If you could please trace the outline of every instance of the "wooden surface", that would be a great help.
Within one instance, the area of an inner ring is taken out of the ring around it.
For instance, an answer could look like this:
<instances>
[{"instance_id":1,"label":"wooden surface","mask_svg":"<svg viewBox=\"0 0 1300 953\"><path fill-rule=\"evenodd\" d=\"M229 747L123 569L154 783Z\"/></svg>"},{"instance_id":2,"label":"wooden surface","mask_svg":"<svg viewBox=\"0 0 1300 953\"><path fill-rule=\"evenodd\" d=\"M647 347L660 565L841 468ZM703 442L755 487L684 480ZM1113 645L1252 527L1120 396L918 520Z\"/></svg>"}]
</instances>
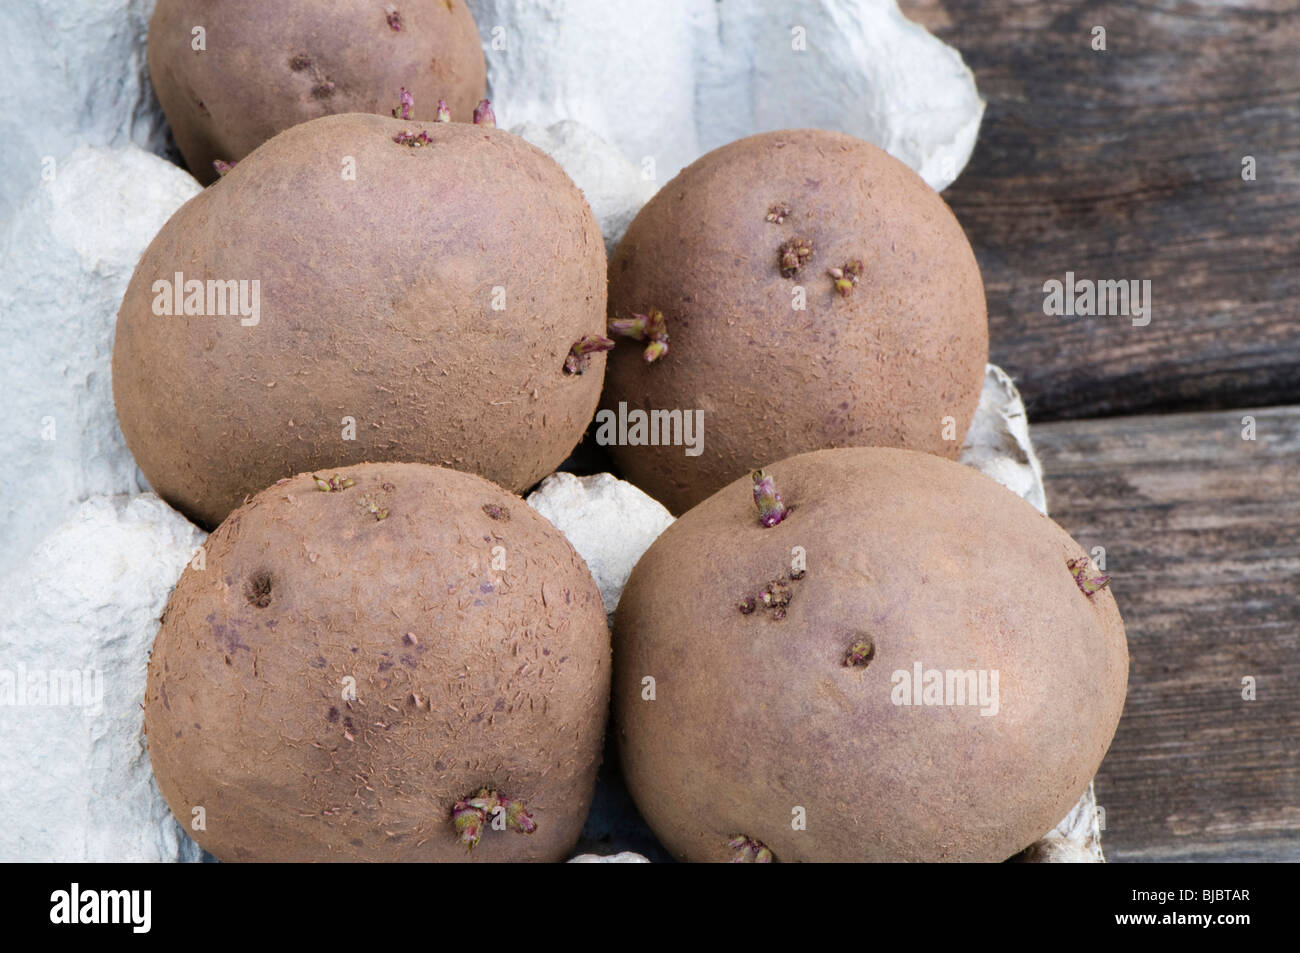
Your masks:
<instances>
[{"instance_id":1,"label":"wooden surface","mask_svg":"<svg viewBox=\"0 0 1300 953\"><path fill-rule=\"evenodd\" d=\"M971 163L945 195L967 231L982 266L989 308L993 360L1014 375L1026 398L1031 420L1091 417L1125 413L1300 403L1300 4L1295 0L1088 2L1065 0L900 0L903 11L962 52L988 105ZM1060 318L1043 314L1043 283L1068 271L1094 279L1150 279L1154 309L1149 326L1137 328L1123 318ZM1093 25L1107 28L1107 51L1095 53L1090 46ZM1242 181L1240 160L1250 154L1257 160L1257 181Z\"/></svg>"},{"instance_id":2,"label":"wooden surface","mask_svg":"<svg viewBox=\"0 0 1300 953\"><path fill-rule=\"evenodd\" d=\"M1104 850L1111 861L1300 860L1300 406L1270 409L1071 421L1031 427L1032 438L1045 467L1049 513L1087 549L1104 545L1114 593L1125 619L1131 656L1129 692L1124 717L1095 784L1099 803L1105 810ZM1256 417L1257 440L1241 439L1244 415ZM1245 675L1256 679L1256 701L1241 699Z\"/></svg>"}]
</instances>

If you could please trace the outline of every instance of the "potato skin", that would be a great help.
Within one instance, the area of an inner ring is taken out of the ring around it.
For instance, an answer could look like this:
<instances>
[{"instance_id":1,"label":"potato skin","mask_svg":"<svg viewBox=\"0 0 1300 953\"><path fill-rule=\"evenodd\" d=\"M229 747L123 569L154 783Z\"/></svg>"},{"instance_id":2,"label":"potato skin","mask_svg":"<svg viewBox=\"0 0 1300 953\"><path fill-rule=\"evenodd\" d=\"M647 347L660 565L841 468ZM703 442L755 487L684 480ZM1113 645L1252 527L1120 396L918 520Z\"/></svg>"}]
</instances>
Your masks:
<instances>
[{"instance_id":1,"label":"potato skin","mask_svg":"<svg viewBox=\"0 0 1300 953\"><path fill-rule=\"evenodd\" d=\"M433 119L438 98L448 101L454 121L468 122L485 89L485 62L475 22L464 0L401 0L392 4L400 13L402 30L393 30L386 15L388 4L371 0L330 0L329 4L299 0L159 0L149 26L147 56L152 83L191 173L205 184L216 179L213 160L237 161L280 132L296 124L326 115L356 112L390 115L404 86L414 94L417 118ZM206 29L206 50L199 52L191 47L195 25Z\"/></svg>"},{"instance_id":2,"label":"potato skin","mask_svg":"<svg viewBox=\"0 0 1300 953\"><path fill-rule=\"evenodd\" d=\"M560 532L518 498L477 477L421 464L368 464L324 472L356 481L347 489L322 493L308 474L281 481L232 514L206 541L204 569L187 567L172 595L149 662L145 715L149 754L160 789L179 821L204 848L227 861L557 861L565 859L584 823L601 754L610 673L610 645L600 594L584 563ZM522 800L538 825L533 834L487 830L476 848L467 852L450 821L452 805L485 786ZM198 805L206 810L206 831L190 830L191 811ZM356 700L343 700L344 678L355 678ZM491 568L497 546L505 553L506 570ZM498 505L507 515L494 519L483 506ZM377 520L367 503L389 512Z\"/></svg>"},{"instance_id":3,"label":"potato skin","mask_svg":"<svg viewBox=\"0 0 1300 953\"><path fill-rule=\"evenodd\" d=\"M654 543L633 571L616 615L613 708L623 772L637 805L666 848L682 860L729 860L728 837L742 833L769 846L778 861L1004 861L1052 828L1075 805L1107 750L1124 705L1128 660L1123 624L1109 587L1088 598L1065 565L1084 552L1062 529L1014 494L970 468L919 452L880 448L847 448L799 455L768 467L792 513L774 528L759 527L749 479L738 480L683 516ZM998 669L1000 710L984 717L978 707L894 705L891 675L918 662L928 669ZM794 546L806 548L807 568L781 621L761 609L745 616L737 605L790 567ZM865 668L845 666L846 650L861 637L875 643L875 656ZM791 830L796 805L807 809L807 830ZM642 700L644 676L656 679L656 700Z\"/></svg>"},{"instance_id":4,"label":"potato skin","mask_svg":"<svg viewBox=\"0 0 1300 953\"><path fill-rule=\"evenodd\" d=\"M550 157L504 130L457 123L419 123L355 114L316 119L282 133L176 212L143 254L119 310L113 360L114 399L126 441L156 493L197 522L211 528L249 495L284 477L323 467L387 460L433 463L482 475L520 492L554 470L581 438L599 399L605 354L592 355L585 374L565 374L563 365L573 341L604 331L605 265L601 232L580 191ZM188 280L260 280L260 323L246 328L238 316L160 316L153 313L155 280L173 281L177 271ZM393 141L403 131L428 133L433 143L416 149ZM355 421L355 439L345 439L346 417ZM355 161L355 181L341 175Z\"/></svg>"},{"instance_id":5,"label":"potato skin","mask_svg":"<svg viewBox=\"0 0 1300 953\"><path fill-rule=\"evenodd\" d=\"M612 447L623 474L679 514L758 465L805 451L841 446L890 445L956 458L977 405L988 355L987 313L980 271L963 231L943 200L910 169L873 145L843 134L816 130L788 130L757 135L726 145L697 160L663 188L634 219L610 262L610 315L623 318L658 307L668 319L669 353L647 366L636 343L622 340L611 357L602 407L704 410L703 454L688 458L680 446ZM780 275L780 245L794 237L813 240L813 256L792 279ZM866 270L848 297L838 295L827 270L860 259ZM791 208L783 224L766 221L769 210L780 202ZM956 440L943 440L943 419L954 417ZM805 288L806 310L795 310L794 287Z\"/></svg>"}]
</instances>

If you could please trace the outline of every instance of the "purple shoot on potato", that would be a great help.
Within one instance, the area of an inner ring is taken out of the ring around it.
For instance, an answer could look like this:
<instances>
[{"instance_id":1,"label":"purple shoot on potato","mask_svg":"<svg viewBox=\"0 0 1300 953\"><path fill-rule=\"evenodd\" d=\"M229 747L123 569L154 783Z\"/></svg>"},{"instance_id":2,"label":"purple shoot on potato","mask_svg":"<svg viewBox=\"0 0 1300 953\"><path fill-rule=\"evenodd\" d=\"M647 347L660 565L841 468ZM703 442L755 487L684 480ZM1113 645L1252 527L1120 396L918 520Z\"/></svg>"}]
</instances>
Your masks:
<instances>
[{"instance_id":1,"label":"purple shoot on potato","mask_svg":"<svg viewBox=\"0 0 1300 953\"><path fill-rule=\"evenodd\" d=\"M611 339L600 335L587 335L573 344L565 360L564 369L566 374L580 375L585 371L589 363L589 355L611 350L615 346L615 342Z\"/></svg>"},{"instance_id":2,"label":"purple shoot on potato","mask_svg":"<svg viewBox=\"0 0 1300 953\"><path fill-rule=\"evenodd\" d=\"M653 342L663 343L666 347L668 337L666 319L662 310L651 308L646 325L646 335Z\"/></svg>"},{"instance_id":3,"label":"purple shoot on potato","mask_svg":"<svg viewBox=\"0 0 1300 953\"><path fill-rule=\"evenodd\" d=\"M792 601L793 591L784 578L771 580L760 594L760 598L764 607L771 609L783 609Z\"/></svg>"},{"instance_id":4,"label":"purple shoot on potato","mask_svg":"<svg viewBox=\"0 0 1300 953\"><path fill-rule=\"evenodd\" d=\"M401 15L396 6L389 4L385 10L387 23L394 32L401 32L403 27Z\"/></svg>"},{"instance_id":5,"label":"purple shoot on potato","mask_svg":"<svg viewBox=\"0 0 1300 953\"><path fill-rule=\"evenodd\" d=\"M451 116L449 107L445 100L439 99L437 105L437 109L435 121L441 123L447 123L451 122Z\"/></svg>"},{"instance_id":6,"label":"purple shoot on potato","mask_svg":"<svg viewBox=\"0 0 1300 953\"><path fill-rule=\"evenodd\" d=\"M742 835L737 835L729 839L727 845L733 852L732 863L746 862L755 852L751 846L749 838Z\"/></svg>"},{"instance_id":7,"label":"purple shoot on potato","mask_svg":"<svg viewBox=\"0 0 1300 953\"><path fill-rule=\"evenodd\" d=\"M834 279L835 289L841 296L846 297L851 294L853 289L859 281L864 269L863 263L856 259L847 263L841 268L828 268L828 274Z\"/></svg>"},{"instance_id":8,"label":"purple shoot on potato","mask_svg":"<svg viewBox=\"0 0 1300 953\"><path fill-rule=\"evenodd\" d=\"M728 840L728 847L734 852L730 863L770 863L774 861L774 856L769 848L760 842L747 836L738 834Z\"/></svg>"},{"instance_id":9,"label":"purple shoot on potato","mask_svg":"<svg viewBox=\"0 0 1300 953\"><path fill-rule=\"evenodd\" d=\"M477 125L482 125L496 128L497 122L490 100L482 99L475 108L473 115L473 123Z\"/></svg>"},{"instance_id":10,"label":"purple shoot on potato","mask_svg":"<svg viewBox=\"0 0 1300 953\"><path fill-rule=\"evenodd\" d=\"M371 495L366 495L362 497L360 502L363 508L378 521L382 521L388 517L389 511L385 508L380 507Z\"/></svg>"},{"instance_id":11,"label":"purple shoot on potato","mask_svg":"<svg viewBox=\"0 0 1300 953\"><path fill-rule=\"evenodd\" d=\"M506 822L508 828L521 833L530 834L536 831L537 825L520 800L502 797L500 801L505 810Z\"/></svg>"},{"instance_id":12,"label":"purple shoot on potato","mask_svg":"<svg viewBox=\"0 0 1300 953\"><path fill-rule=\"evenodd\" d=\"M669 346L668 342L669 338L665 316L658 308L650 308L647 314L635 314L629 319L613 318L608 323L608 329L613 333L639 341L648 341L643 356L646 363L652 363L668 352Z\"/></svg>"},{"instance_id":13,"label":"purple shoot on potato","mask_svg":"<svg viewBox=\"0 0 1300 953\"><path fill-rule=\"evenodd\" d=\"M868 640L861 640L854 643L849 649L844 661L845 667L862 667L869 663L874 656L874 645Z\"/></svg>"},{"instance_id":14,"label":"purple shoot on potato","mask_svg":"<svg viewBox=\"0 0 1300 953\"><path fill-rule=\"evenodd\" d=\"M490 815L500 803L500 799L495 791L490 791L486 789L481 789L478 794L473 797L468 799L466 803L471 807L480 810L486 815Z\"/></svg>"},{"instance_id":15,"label":"purple shoot on potato","mask_svg":"<svg viewBox=\"0 0 1300 953\"><path fill-rule=\"evenodd\" d=\"M529 835L537 830L537 825L521 801L503 796L496 791L484 788L472 797L457 802L453 808L452 819L462 841L471 849L479 842L485 824L500 811L503 815L506 829Z\"/></svg>"},{"instance_id":16,"label":"purple shoot on potato","mask_svg":"<svg viewBox=\"0 0 1300 953\"><path fill-rule=\"evenodd\" d=\"M761 468L753 472L753 493L754 501L759 511L759 521L763 527L772 527L783 521L789 513L789 508L784 505L771 475L765 473Z\"/></svg>"},{"instance_id":17,"label":"purple shoot on potato","mask_svg":"<svg viewBox=\"0 0 1300 953\"><path fill-rule=\"evenodd\" d=\"M213 166L219 177L224 176L230 172L237 164L237 162L227 162L217 159L213 161Z\"/></svg>"},{"instance_id":18,"label":"purple shoot on potato","mask_svg":"<svg viewBox=\"0 0 1300 953\"><path fill-rule=\"evenodd\" d=\"M393 138L396 143L414 148L429 144L431 141L427 133L422 130L418 135L407 131L403 131Z\"/></svg>"},{"instance_id":19,"label":"purple shoot on potato","mask_svg":"<svg viewBox=\"0 0 1300 953\"><path fill-rule=\"evenodd\" d=\"M772 205L769 209L765 218L766 222L777 224L783 224L786 218L790 215L792 210L787 203L782 202Z\"/></svg>"},{"instance_id":20,"label":"purple shoot on potato","mask_svg":"<svg viewBox=\"0 0 1300 953\"><path fill-rule=\"evenodd\" d=\"M1067 567L1072 573L1079 589L1089 598L1109 584L1111 576L1092 567L1088 557L1084 556L1077 559L1067 560Z\"/></svg>"},{"instance_id":21,"label":"purple shoot on potato","mask_svg":"<svg viewBox=\"0 0 1300 953\"><path fill-rule=\"evenodd\" d=\"M788 278L794 277L813 255L813 243L811 239L797 237L784 242L779 249L779 269L782 276Z\"/></svg>"},{"instance_id":22,"label":"purple shoot on potato","mask_svg":"<svg viewBox=\"0 0 1300 953\"><path fill-rule=\"evenodd\" d=\"M400 118L404 120L408 120L412 118L412 112L414 105L414 98L405 86L400 88L399 102L399 106L392 111L392 115L396 118Z\"/></svg>"},{"instance_id":23,"label":"purple shoot on potato","mask_svg":"<svg viewBox=\"0 0 1300 953\"><path fill-rule=\"evenodd\" d=\"M327 480L315 475L312 478L318 490L325 492L335 492L344 490L354 485L354 480L351 478L345 478L336 474Z\"/></svg>"},{"instance_id":24,"label":"purple shoot on potato","mask_svg":"<svg viewBox=\"0 0 1300 953\"><path fill-rule=\"evenodd\" d=\"M467 850L472 850L478 843L482 835L483 826L486 816L484 811L470 805L468 801L462 800L453 805L452 820L460 839L466 846Z\"/></svg>"}]
</instances>

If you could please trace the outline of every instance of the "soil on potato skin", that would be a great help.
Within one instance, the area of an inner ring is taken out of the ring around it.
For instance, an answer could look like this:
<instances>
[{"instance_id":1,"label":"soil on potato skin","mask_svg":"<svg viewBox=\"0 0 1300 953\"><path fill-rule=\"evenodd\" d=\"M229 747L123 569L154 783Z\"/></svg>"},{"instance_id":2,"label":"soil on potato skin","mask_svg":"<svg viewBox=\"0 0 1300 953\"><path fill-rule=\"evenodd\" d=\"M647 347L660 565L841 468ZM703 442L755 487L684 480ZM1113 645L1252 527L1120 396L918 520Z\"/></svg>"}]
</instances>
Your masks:
<instances>
[{"instance_id":1,"label":"soil on potato skin","mask_svg":"<svg viewBox=\"0 0 1300 953\"><path fill-rule=\"evenodd\" d=\"M600 230L581 193L558 165L541 151L504 130L456 123L420 123L356 114L313 120L275 137L176 213L142 255L119 311L113 357L114 400L127 444L156 493L203 527L212 528L248 496L296 472L382 460L419 461L480 474L517 493L552 472L581 438L598 402L606 355L590 354L583 374L564 372L573 342L605 331L605 257ZM158 314L155 283L176 281L206 289L227 282L258 282L259 317L248 326L238 314ZM393 141L403 132L427 134L430 144L414 147Z\"/></svg>"},{"instance_id":2,"label":"soil on potato skin","mask_svg":"<svg viewBox=\"0 0 1300 953\"><path fill-rule=\"evenodd\" d=\"M1003 861L1048 832L1077 802L1107 750L1123 708L1129 663L1123 624L1110 588L1085 596L1066 563L1086 554L1061 528L1014 494L970 468L919 452L873 448L817 451L767 466L791 513L773 528L760 527L748 477L734 482L680 518L653 544L631 574L616 615L613 709L623 775L643 816L672 855L693 862L730 860L729 838L743 834L770 847L778 861ZM918 664L924 671L998 673L997 705L898 703ZM739 608L783 573L781 613ZM867 640L872 648L866 665L845 665L852 649ZM801 578L790 578L796 555L807 561ZM796 810L806 815L806 830L791 829ZM645 700L645 677L654 678L655 700Z\"/></svg>"},{"instance_id":3,"label":"soil on potato skin","mask_svg":"<svg viewBox=\"0 0 1300 953\"><path fill-rule=\"evenodd\" d=\"M610 676L610 645L601 596L583 561L560 533L521 500L478 477L418 464L370 464L318 472L327 490L309 473L276 484L233 513L206 541L202 568L187 567L170 601L149 662L144 718L150 757L160 789L178 820L200 845L222 860L560 861L567 858L583 827L601 757ZM534 834L486 829L474 851L466 851L451 821L452 805L486 787L523 802L538 827ZM192 829L195 808L203 808L204 830Z\"/></svg>"},{"instance_id":4,"label":"soil on potato skin","mask_svg":"<svg viewBox=\"0 0 1300 953\"><path fill-rule=\"evenodd\" d=\"M667 318L668 354L647 365L640 343L622 338L610 358L602 409L704 411L703 453L688 457L682 445L616 446L610 449L627 478L680 514L744 473L777 459L820 448L875 445L903 447L956 458L978 403L989 349L985 297L977 262L959 223L941 198L904 164L868 143L838 132L791 130L753 136L708 153L666 184L634 219L609 264L609 312L618 319L659 308ZM781 250L793 245L811 253L791 258L798 269L783 275ZM830 269L848 276L857 262L862 270L841 295Z\"/></svg>"}]
</instances>

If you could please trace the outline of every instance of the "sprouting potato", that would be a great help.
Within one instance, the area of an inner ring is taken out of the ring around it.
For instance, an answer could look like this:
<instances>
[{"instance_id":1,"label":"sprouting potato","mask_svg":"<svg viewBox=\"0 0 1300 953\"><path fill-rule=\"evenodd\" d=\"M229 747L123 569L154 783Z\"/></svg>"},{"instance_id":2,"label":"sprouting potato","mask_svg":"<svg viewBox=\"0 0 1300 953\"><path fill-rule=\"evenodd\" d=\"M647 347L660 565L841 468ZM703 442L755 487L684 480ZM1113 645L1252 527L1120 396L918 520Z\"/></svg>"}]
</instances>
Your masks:
<instances>
[{"instance_id":1,"label":"sprouting potato","mask_svg":"<svg viewBox=\"0 0 1300 953\"><path fill-rule=\"evenodd\" d=\"M640 811L668 850L690 861L1003 861L1043 836L1072 809L1103 759L1124 706L1128 664L1126 633L1106 576L1062 529L1019 497L972 469L930 454L887 448L845 448L800 454L733 482L681 517L644 553L623 592L615 620L613 708L623 774Z\"/></svg>"},{"instance_id":2,"label":"sprouting potato","mask_svg":"<svg viewBox=\"0 0 1300 953\"><path fill-rule=\"evenodd\" d=\"M331 468L279 481L230 515L205 543L203 557L186 568L170 600L149 663L144 715L149 755L160 790L181 825L200 845L225 861L557 861L565 859L579 836L593 792L607 712L611 649L601 596L586 566L561 533L520 499L476 476L421 464L392 463Z\"/></svg>"},{"instance_id":3,"label":"sprouting potato","mask_svg":"<svg viewBox=\"0 0 1300 953\"><path fill-rule=\"evenodd\" d=\"M468 123L485 87L485 62L476 25L463 0L331 0L327 3L298 0L159 0L150 24L147 55L152 83L178 146L192 173L205 184L218 176L213 163L233 164L274 136L296 124L327 115L354 112L389 114L402 87L410 89L417 102L416 118L433 120L439 99L448 102L452 120Z\"/></svg>"},{"instance_id":4,"label":"sprouting potato","mask_svg":"<svg viewBox=\"0 0 1300 953\"><path fill-rule=\"evenodd\" d=\"M673 435L647 435L659 445L619 445L611 448L623 475L679 514L758 465L805 451L842 446L892 445L956 459L978 403L988 354L987 307L978 265L961 227L943 200L912 170L873 145L839 132L791 130L751 136L709 152L664 186L634 219L610 262L609 307L612 333L624 336L611 356L602 406L611 410L703 412L702 454L690 455Z\"/></svg>"},{"instance_id":5,"label":"sprouting potato","mask_svg":"<svg viewBox=\"0 0 1300 953\"><path fill-rule=\"evenodd\" d=\"M286 476L327 467L391 460L431 463L480 474L518 493L552 472L579 441L596 408L604 371L606 273L601 231L581 193L556 162L517 136L491 126L350 114L313 120L280 133L176 212L142 255L119 310L113 358L113 394L126 442L156 493L209 529L253 493Z\"/></svg>"}]
</instances>

